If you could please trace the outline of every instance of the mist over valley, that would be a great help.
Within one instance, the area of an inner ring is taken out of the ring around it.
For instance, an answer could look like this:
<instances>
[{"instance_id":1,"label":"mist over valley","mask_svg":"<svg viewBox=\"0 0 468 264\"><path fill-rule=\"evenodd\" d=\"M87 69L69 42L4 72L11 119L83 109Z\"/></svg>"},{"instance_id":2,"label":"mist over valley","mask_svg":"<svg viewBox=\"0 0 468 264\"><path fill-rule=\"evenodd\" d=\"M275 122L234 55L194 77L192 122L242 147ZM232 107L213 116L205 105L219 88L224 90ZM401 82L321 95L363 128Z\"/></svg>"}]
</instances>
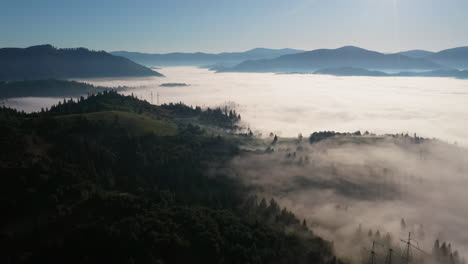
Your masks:
<instances>
[{"instance_id":1,"label":"mist over valley","mask_svg":"<svg viewBox=\"0 0 468 264\"><path fill-rule=\"evenodd\" d=\"M2 1L0 21L0 151L0 264L48 264L182 264L191 263L218 264L468 264L468 58L468 0L382 0L284 1L276 0L194 1L137 0L133 1L92 0L70 1Z\"/></svg>"}]
</instances>

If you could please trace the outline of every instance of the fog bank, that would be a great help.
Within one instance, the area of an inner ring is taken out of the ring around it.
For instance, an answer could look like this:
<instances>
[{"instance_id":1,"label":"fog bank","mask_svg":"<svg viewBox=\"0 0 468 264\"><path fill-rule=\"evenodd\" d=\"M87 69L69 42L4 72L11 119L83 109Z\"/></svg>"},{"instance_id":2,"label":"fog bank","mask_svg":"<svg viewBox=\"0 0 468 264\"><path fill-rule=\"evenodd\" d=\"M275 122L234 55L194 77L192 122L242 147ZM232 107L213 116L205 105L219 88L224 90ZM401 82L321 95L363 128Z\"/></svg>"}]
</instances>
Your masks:
<instances>
[{"instance_id":1,"label":"fog bank","mask_svg":"<svg viewBox=\"0 0 468 264\"><path fill-rule=\"evenodd\" d=\"M468 212L465 208L468 200L468 153L466 149L436 141L417 143L410 137L391 138L379 137L348 137L322 141L311 145L306 141L299 144L281 144L273 146L274 153L244 155L233 160L231 165L234 177L242 179L246 185L255 187L255 192L261 196L269 198L274 197L281 204L305 219L314 232L334 242L339 254L356 257L364 247L369 249L373 240L379 240L375 236L367 237L369 229L375 234L378 229L383 240L385 233L390 234L394 250L404 246L399 240L408 237L408 232L412 232L414 238L422 249L430 253L435 240L447 241L464 256L468 255ZM357 239L355 234L360 226L364 237ZM401 222L403 218L406 226L402 229Z\"/></svg>"},{"instance_id":2,"label":"fog bank","mask_svg":"<svg viewBox=\"0 0 468 264\"><path fill-rule=\"evenodd\" d=\"M295 74L291 75L262 73L214 73L207 70L190 67L173 67L159 69L167 78L142 78L117 81L113 80L94 80L94 84L108 86L126 86L141 87L132 92L151 102L151 91L153 91L153 103L157 102L156 93L160 94L160 103L177 102L181 101L188 104L207 106L221 105L227 102L234 102L247 125L265 134L273 131L282 136L295 136L299 133L308 134L312 132L325 130L346 131L367 130L379 133L395 133L408 132L427 137L435 137L452 142L468 143L468 122L466 122L468 114L468 81L449 78L366 77L340 77L320 75ZM157 87L162 83L186 83L190 85L186 87Z\"/></svg>"},{"instance_id":3,"label":"fog bank","mask_svg":"<svg viewBox=\"0 0 468 264\"><path fill-rule=\"evenodd\" d=\"M281 136L295 136L299 133L306 135L314 131L332 130L337 131L346 131L367 130L382 134L408 132L427 137L436 137L447 141L468 144L468 122L466 122L468 114L468 81L449 78L383 77L340 77L323 75L251 73L217 73L193 67L170 67L157 70L166 76L165 78L155 77L144 78L81 80L98 85L107 86L128 86L136 88L125 93L133 93L150 102L153 91L153 103L160 103L177 102L181 101L188 104L204 106L216 106L228 103L235 104L246 125L264 134L268 134L272 131ZM30 110L31 100L13 99L15 106L21 108L18 102L23 102L26 110ZM158 87L163 83L185 83L191 86L179 87ZM59 99L52 99L50 105Z\"/></svg>"}]
</instances>

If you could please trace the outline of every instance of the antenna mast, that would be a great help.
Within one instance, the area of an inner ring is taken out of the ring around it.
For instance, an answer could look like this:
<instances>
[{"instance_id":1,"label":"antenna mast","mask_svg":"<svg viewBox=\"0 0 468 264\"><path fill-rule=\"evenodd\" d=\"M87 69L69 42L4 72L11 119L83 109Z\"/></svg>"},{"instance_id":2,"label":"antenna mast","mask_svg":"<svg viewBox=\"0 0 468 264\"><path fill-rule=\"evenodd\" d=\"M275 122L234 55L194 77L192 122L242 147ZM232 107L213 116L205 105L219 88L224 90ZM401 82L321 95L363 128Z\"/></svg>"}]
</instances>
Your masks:
<instances>
[{"instance_id":1,"label":"antenna mast","mask_svg":"<svg viewBox=\"0 0 468 264\"><path fill-rule=\"evenodd\" d=\"M372 248L370 252L371 253L370 264L375 264L375 241L373 241L372 246Z\"/></svg>"}]
</instances>

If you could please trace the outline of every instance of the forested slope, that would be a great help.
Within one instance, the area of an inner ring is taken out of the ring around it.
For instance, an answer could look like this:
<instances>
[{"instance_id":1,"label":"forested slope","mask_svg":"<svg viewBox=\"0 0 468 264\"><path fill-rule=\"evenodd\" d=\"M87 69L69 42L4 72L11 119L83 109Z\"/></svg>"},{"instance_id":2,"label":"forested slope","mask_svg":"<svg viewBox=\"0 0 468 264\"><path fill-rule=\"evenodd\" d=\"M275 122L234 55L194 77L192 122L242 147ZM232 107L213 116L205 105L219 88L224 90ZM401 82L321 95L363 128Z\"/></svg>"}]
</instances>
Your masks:
<instances>
[{"instance_id":1,"label":"forested slope","mask_svg":"<svg viewBox=\"0 0 468 264\"><path fill-rule=\"evenodd\" d=\"M74 101L69 100L39 113L26 114L7 108L0 109L0 176L0 207L3 216L0 221L0 257L3 263L248 263L334 263L339 261L333 256L331 244L314 235L305 224L286 209L281 208L274 200L268 201L249 195L247 186L213 168L223 168L230 159L242 152L233 138L200 127L222 126L224 131L233 130L240 117L236 112L218 109L203 110L179 104L174 105L154 106L133 97L107 92Z\"/></svg>"}]
</instances>

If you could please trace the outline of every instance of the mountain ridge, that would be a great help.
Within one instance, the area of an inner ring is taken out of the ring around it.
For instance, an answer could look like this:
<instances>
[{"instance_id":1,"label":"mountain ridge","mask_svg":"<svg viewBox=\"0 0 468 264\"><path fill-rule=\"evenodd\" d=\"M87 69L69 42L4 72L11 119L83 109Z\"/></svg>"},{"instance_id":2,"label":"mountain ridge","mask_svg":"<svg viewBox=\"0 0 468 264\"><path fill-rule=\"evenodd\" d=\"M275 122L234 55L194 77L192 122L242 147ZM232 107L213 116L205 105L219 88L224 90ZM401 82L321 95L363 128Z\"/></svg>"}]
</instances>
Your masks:
<instances>
[{"instance_id":1,"label":"mountain ridge","mask_svg":"<svg viewBox=\"0 0 468 264\"><path fill-rule=\"evenodd\" d=\"M176 52L160 54L161 53L144 53L140 52L118 51L109 52L112 54L125 57L132 60L145 65L172 66L203 66L212 64L229 63L235 62L239 63L248 59L253 59L272 58L287 54L291 54L304 52L304 50L289 49L287 48L279 49L255 48L242 52L232 52L212 53L196 52L192 53L182 52Z\"/></svg>"},{"instance_id":2,"label":"mountain ridge","mask_svg":"<svg viewBox=\"0 0 468 264\"><path fill-rule=\"evenodd\" d=\"M0 80L21 80L44 79L90 78L111 77L135 77L162 76L164 75L136 63L126 58L112 55L104 51L94 51L84 48L74 48L60 49L48 44L21 48L4 48L0 49Z\"/></svg>"},{"instance_id":3,"label":"mountain ridge","mask_svg":"<svg viewBox=\"0 0 468 264\"><path fill-rule=\"evenodd\" d=\"M459 47L442 50L427 57L427 59L431 60L449 67L460 69L468 69L468 46Z\"/></svg>"},{"instance_id":4,"label":"mountain ridge","mask_svg":"<svg viewBox=\"0 0 468 264\"><path fill-rule=\"evenodd\" d=\"M418 49L414 49L416 50L412 50L402 51L394 54L400 54L408 57L417 58L424 58L431 55L435 53L435 52L424 50Z\"/></svg>"},{"instance_id":5,"label":"mountain ridge","mask_svg":"<svg viewBox=\"0 0 468 264\"><path fill-rule=\"evenodd\" d=\"M428 60L416 58L412 58L399 54L385 54L353 46L346 46L336 49L319 49L296 54L284 55L274 59L266 60L252 60L243 62L231 68L226 69L225 71L240 71L279 72L283 71L300 70L311 71L323 68L346 67L354 67L370 69L426 69L431 70L443 67Z\"/></svg>"}]
</instances>

